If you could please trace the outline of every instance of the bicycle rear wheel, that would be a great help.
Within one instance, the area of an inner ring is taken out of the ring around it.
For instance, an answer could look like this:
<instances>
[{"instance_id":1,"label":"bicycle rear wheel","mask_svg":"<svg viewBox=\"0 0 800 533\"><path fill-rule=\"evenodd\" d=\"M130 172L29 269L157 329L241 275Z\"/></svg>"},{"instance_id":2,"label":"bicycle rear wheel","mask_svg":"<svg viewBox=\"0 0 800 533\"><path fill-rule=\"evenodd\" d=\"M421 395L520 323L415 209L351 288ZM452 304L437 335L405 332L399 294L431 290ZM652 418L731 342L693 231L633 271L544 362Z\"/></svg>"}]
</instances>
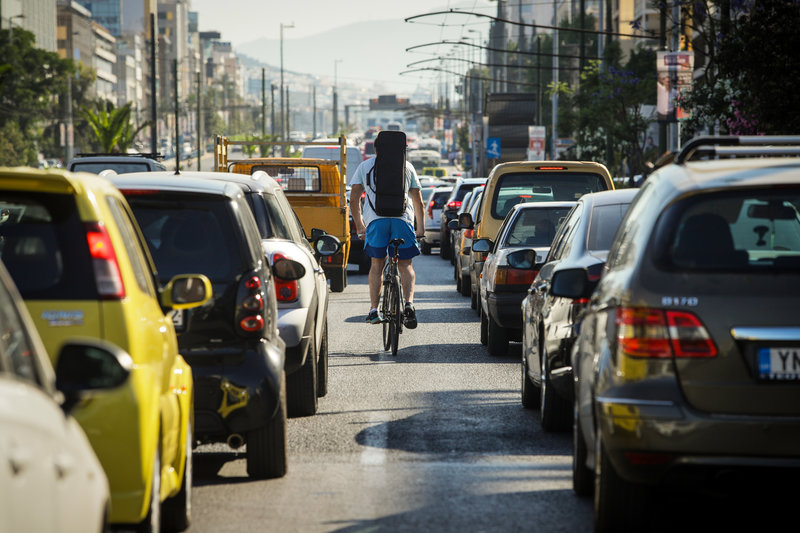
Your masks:
<instances>
[{"instance_id":1,"label":"bicycle rear wheel","mask_svg":"<svg viewBox=\"0 0 800 533\"><path fill-rule=\"evenodd\" d=\"M399 289L399 278L391 286L391 310L392 312L390 325L391 339L391 347L392 357L397 355L399 340L399 336L402 330L402 313Z\"/></svg>"},{"instance_id":2,"label":"bicycle rear wheel","mask_svg":"<svg viewBox=\"0 0 800 533\"><path fill-rule=\"evenodd\" d=\"M383 344L384 350L388 351L390 349L392 340L390 324L391 322L391 309L390 284L384 284L382 301L381 302L381 312L383 319L382 327L383 331Z\"/></svg>"}]
</instances>

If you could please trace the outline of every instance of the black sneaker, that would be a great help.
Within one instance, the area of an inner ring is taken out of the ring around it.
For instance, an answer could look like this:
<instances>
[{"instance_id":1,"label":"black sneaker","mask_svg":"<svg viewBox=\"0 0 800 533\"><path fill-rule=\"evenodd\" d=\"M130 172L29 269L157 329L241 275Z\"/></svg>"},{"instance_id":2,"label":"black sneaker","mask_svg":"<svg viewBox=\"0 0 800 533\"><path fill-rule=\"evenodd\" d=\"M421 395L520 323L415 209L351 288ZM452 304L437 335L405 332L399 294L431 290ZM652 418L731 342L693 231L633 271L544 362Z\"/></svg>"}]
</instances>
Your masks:
<instances>
[{"instance_id":1,"label":"black sneaker","mask_svg":"<svg viewBox=\"0 0 800 533\"><path fill-rule=\"evenodd\" d=\"M405 327L409 329L415 329L417 326L417 320L414 307L411 303L406 303L404 311L404 317L403 322Z\"/></svg>"},{"instance_id":2,"label":"black sneaker","mask_svg":"<svg viewBox=\"0 0 800 533\"><path fill-rule=\"evenodd\" d=\"M372 324L378 324L382 322L383 320L378 311L376 310L371 310L366 318L366 322Z\"/></svg>"}]
</instances>

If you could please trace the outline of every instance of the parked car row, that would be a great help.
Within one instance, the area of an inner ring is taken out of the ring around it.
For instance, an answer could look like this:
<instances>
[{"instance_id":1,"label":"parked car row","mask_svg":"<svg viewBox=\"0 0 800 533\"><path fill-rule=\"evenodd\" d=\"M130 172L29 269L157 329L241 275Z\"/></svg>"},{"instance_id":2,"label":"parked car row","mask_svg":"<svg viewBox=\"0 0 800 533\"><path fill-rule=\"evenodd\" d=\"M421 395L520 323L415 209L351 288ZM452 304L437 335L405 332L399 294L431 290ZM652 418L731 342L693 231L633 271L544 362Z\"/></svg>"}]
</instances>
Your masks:
<instances>
[{"instance_id":1,"label":"parked car row","mask_svg":"<svg viewBox=\"0 0 800 533\"><path fill-rule=\"evenodd\" d=\"M4 430L0 443L0 456L19 466L0 485L13 488L0 513L0 529L12 531L103 531L107 525L134 527L141 531L184 530L191 524L191 450L200 442L225 442L234 449L247 445L247 472L254 478L281 477L287 472L286 417L313 415L327 390L327 314L328 288L320 260L340 252L339 239L318 231L310 245L280 186L262 171L251 176L214 172L157 172L88 174L27 169L1 169L0 174L0 293L7 330L16 334L0 343L1 405L14 405L14 412L0 408ZM46 432L32 433L21 417L49 425ZM54 478L36 466L54 463L65 468ZM17 290L25 306L17 305Z\"/></svg>"},{"instance_id":2,"label":"parked car row","mask_svg":"<svg viewBox=\"0 0 800 533\"><path fill-rule=\"evenodd\" d=\"M525 203L509 208L496 237L473 239L469 254L486 253L480 277L481 339L493 354L505 353L499 340L514 339L510 324L500 305L515 280L526 288L514 326L521 328L521 401L524 408L539 409L539 420L544 431L573 430L573 489L578 496L593 496L595 531L641 531L653 528L652 504L662 488L692 490L725 480L761 483L775 494L797 474L800 459L800 336L794 308L800 297L800 137L759 137L701 137L687 143L672 163L651 174L640 189L589 191L574 197L570 208L559 213L560 224L546 252L531 244L509 247L509 235L542 196L539 206L553 205L555 186L538 180ZM483 216L500 205L491 175L484 194ZM476 229L484 223L463 213L451 228ZM524 186L522 177L513 177L517 187Z\"/></svg>"}]
</instances>

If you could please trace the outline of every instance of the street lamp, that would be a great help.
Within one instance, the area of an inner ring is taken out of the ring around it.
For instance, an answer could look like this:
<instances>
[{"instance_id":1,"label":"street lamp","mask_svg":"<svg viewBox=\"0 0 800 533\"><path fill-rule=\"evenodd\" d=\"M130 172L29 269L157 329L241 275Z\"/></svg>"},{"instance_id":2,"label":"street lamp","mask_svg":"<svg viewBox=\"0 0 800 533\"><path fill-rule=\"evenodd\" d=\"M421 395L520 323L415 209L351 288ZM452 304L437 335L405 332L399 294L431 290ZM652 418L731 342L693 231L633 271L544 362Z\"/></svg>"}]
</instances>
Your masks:
<instances>
[{"instance_id":1,"label":"street lamp","mask_svg":"<svg viewBox=\"0 0 800 533\"><path fill-rule=\"evenodd\" d=\"M18 14L20 15L16 15L9 17L9 45L13 44L12 43L13 29L13 20L16 19L24 19L26 15L22 14Z\"/></svg>"},{"instance_id":2,"label":"street lamp","mask_svg":"<svg viewBox=\"0 0 800 533\"><path fill-rule=\"evenodd\" d=\"M338 124L338 95L337 91L338 83L338 72L337 70L338 64L342 62L342 59L334 59L334 76L333 99L333 110L332 114L333 122L333 134L334 138L337 134Z\"/></svg>"},{"instance_id":3,"label":"street lamp","mask_svg":"<svg viewBox=\"0 0 800 533\"><path fill-rule=\"evenodd\" d=\"M289 24L280 23L280 86L281 130L281 140L285 141L286 137L285 126L285 121L284 117L286 112L285 108L284 89L284 77L283 54L283 30L295 27L293 22ZM283 146L282 148L282 154L286 154Z\"/></svg>"}]
</instances>

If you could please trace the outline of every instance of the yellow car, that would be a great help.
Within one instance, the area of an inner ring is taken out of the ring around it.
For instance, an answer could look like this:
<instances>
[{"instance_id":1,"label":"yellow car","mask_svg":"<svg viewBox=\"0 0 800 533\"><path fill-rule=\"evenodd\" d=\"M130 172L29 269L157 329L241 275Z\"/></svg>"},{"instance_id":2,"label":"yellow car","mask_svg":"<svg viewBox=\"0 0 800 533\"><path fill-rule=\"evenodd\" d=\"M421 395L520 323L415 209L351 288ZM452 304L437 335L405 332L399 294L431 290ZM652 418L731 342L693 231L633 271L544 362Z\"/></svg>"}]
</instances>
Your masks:
<instances>
[{"instance_id":1,"label":"yellow car","mask_svg":"<svg viewBox=\"0 0 800 533\"><path fill-rule=\"evenodd\" d=\"M177 275L164 288L159 284L146 243L124 197L108 180L92 174L22 168L0 168L0 256L17 286L50 355L56 354L67 337L99 338L117 345L130 354L134 363L126 385L77 405L73 414L85 432L108 477L111 491L110 524L136 525L140 531L177 530L187 529L190 519L193 390L192 371L178 352L172 313L204 304L211 296L210 280L200 275Z\"/></svg>"}]
</instances>

